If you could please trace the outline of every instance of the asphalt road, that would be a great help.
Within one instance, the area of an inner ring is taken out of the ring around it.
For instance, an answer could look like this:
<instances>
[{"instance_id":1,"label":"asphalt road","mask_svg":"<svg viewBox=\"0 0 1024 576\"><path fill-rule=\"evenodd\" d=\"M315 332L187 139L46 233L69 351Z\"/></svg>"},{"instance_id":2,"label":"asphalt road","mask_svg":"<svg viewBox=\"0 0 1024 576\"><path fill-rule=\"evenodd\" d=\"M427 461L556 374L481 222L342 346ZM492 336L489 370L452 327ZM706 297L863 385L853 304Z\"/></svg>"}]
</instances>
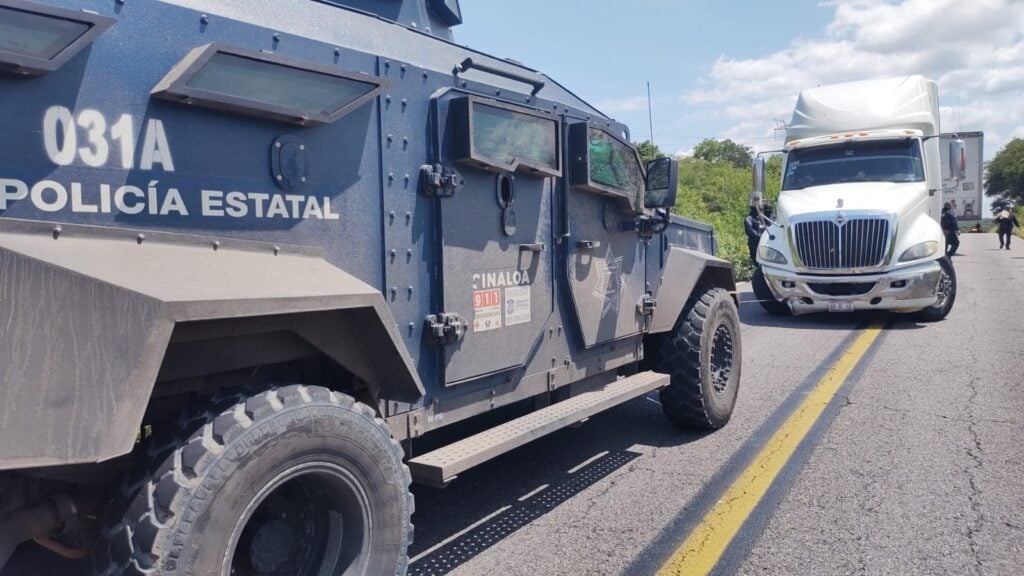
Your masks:
<instances>
[{"instance_id":1,"label":"asphalt road","mask_svg":"<svg viewBox=\"0 0 1024 576\"><path fill-rule=\"evenodd\" d=\"M719 560L715 574L1024 574L1024 442L1024 295L1024 241L1012 251L998 251L995 235L963 235L960 256L954 257L959 286L956 307L945 321L927 326L901 316L884 317L885 329L844 383ZM445 490L416 487L416 537L410 574L492 575L651 574L663 564L867 324L879 318L873 315L821 315L779 319L765 314L748 291L742 294L743 377L738 405L729 426L711 435L680 431L668 424L653 394L594 417L580 428L563 430L463 474ZM3 576L77 576L85 571L25 547Z\"/></svg>"}]
</instances>

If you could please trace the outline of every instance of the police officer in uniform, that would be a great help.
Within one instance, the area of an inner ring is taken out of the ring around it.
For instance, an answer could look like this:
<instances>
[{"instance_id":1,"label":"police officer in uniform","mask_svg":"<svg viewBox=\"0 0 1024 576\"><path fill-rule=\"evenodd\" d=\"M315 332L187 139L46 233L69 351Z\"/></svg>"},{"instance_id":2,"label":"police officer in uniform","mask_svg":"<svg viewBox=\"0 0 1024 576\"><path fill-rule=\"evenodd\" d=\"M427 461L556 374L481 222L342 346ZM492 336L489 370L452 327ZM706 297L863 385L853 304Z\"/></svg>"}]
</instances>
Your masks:
<instances>
[{"instance_id":1,"label":"police officer in uniform","mask_svg":"<svg viewBox=\"0 0 1024 576\"><path fill-rule=\"evenodd\" d=\"M945 238L945 252L947 256L951 256L955 254L960 244L959 237L959 228L958 221L951 203L946 202L943 207L941 218L941 225Z\"/></svg>"},{"instance_id":2,"label":"police officer in uniform","mask_svg":"<svg viewBox=\"0 0 1024 576\"><path fill-rule=\"evenodd\" d=\"M748 240L748 248L751 261L756 267L756 254L760 238L765 229L765 227L758 210L757 206L751 206L748 216L744 220L744 227Z\"/></svg>"},{"instance_id":3,"label":"police officer in uniform","mask_svg":"<svg viewBox=\"0 0 1024 576\"><path fill-rule=\"evenodd\" d=\"M1010 206L1005 206L998 214L995 219L998 226L998 231L1000 242L1000 250L1005 246L1008 251L1010 248L1010 241L1013 235L1013 227L1021 227Z\"/></svg>"}]
</instances>

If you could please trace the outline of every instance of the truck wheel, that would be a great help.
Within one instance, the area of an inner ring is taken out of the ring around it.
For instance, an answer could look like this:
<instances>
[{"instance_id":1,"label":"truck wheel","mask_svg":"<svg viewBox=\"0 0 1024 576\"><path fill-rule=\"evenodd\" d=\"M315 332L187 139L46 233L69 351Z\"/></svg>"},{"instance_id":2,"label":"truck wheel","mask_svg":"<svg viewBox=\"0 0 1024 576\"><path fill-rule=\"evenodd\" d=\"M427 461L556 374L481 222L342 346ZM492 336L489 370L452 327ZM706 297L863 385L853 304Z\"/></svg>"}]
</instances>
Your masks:
<instances>
[{"instance_id":1,"label":"truck wheel","mask_svg":"<svg viewBox=\"0 0 1024 576\"><path fill-rule=\"evenodd\" d=\"M321 574L405 574L413 531L410 517L414 509L409 470L402 462L402 449L372 409L346 395L318 387L296 385L269 389L255 395L218 399L211 408L179 423L184 431L173 440L146 452L151 470L119 495L112 508L121 517L110 520L97 555L98 573L107 576L127 574L269 576L313 576Z\"/></svg>"},{"instance_id":2,"label":"truck wheel","mask_svg":"<svg viewBox=\"0 0 1024 576\"><path fill-rule=\"evenodd\" d=\"M938 260L942 270L937 290L940 299L935 304L916 313L917 319L923 322L935 322L944 319L950 312L954 304L956 296L956 274L949 257L943 257Z\"/></svg>"},{"instance_id":3,"label":"truck wheel","mask_svg":"<svg viewBox=\"0 0 1024 576\"><path fill-rule=\"evenodd\" d=\"M791 315L791 310L787 304L776 299L769 286L759 265L755 270L751 282L754 293L762 307L771 315Z\"/></svg>"},{"instance_id":4,"label":"truck wheel","mask_svg":"<svg viewBox=\"0 0 1024 576\"><path fill-rule=\"evenodd\" d=\"M689 300L672 332L659 336L653 341L652 366L656 371L670 374L670 384L660 392L661 404L666 415L677 426L689 428L719 429L729 421L736 401L740 381L741 361L740 322L735 304L728 292L720 288L713 288L702 291L698 288Z\"/></svg>"}]
</instances>

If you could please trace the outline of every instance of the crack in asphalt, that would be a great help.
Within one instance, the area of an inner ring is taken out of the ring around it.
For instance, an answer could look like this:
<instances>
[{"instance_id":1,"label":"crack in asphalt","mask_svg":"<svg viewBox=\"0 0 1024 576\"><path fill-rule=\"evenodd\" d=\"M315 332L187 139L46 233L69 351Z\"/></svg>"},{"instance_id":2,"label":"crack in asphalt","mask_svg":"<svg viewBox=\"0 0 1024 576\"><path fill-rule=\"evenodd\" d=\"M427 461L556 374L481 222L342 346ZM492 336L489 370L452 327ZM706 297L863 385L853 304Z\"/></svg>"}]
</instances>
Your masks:
<instances>
[{"instance_id":1,"label":"crack in asphalt","mask_svg":"<svg viewBox=\"0 0 1024 576\"><path fill-rule=\"evenodd\" d=\"M606 496L616 485L618 481L614 478L609 478L605 486L595 495L588 497L586 508L583 513L582 518L584 522L588 521L593 509L599 504L599 500ZM627 475L633 471L632 469L628 469L622 475Z\"/></svg>"},{"instance_id":2,"label":"crack in asphalt","mask_svg":"<svg viewBox=\"0 0 1024 576\"><path fill-rule=\"evenodd\" d=\"M846 407L855 405L850 396L844 396L839 399L843 401L838 406L838 411L841 413ZM838 413L837 416L838 418Z\"/></svg>"},{"instance_id":3,"label":"crack in asphalt","mask_svg":"<svg viewBox=\"0 0 1024 576\"><path fill-rule=\"evenodd\" d=\"M929 416L952 421L973 424L987 423L998 424L1018 424L1018 421L981 418L974 417L968 418L961 418L954 416L921 410L901 408L897 408L882 404L879 406L883 409L904 414L911 414ZM852 402L847 402L844 406L855 404Z\"/></svg>"},{"instance_id":4,"label":"crack in asphalt","mask_svg":"<svg viewBox=\"0 0 1024 576\"><path fill-rule=\"evenodd\" d=\"M983 464L982 460L984 453L978 428L979 422L976 415L976 402L978 394L978 379L973 377L967 382L970 393L968 400L968 413L970 420L968 428L974 446L967 446L966 453L974 464L965 469L970 488L969 503L974 516L973 521L967 525L967 534L971 551L975 561L976 572L980 575L985 567L981 557L977 536L986 520L980 501L981 491L977 482L978 472L982 470ZM974 357L975 365L978 363L978 359Z\"/></svg>"}]
</instances>

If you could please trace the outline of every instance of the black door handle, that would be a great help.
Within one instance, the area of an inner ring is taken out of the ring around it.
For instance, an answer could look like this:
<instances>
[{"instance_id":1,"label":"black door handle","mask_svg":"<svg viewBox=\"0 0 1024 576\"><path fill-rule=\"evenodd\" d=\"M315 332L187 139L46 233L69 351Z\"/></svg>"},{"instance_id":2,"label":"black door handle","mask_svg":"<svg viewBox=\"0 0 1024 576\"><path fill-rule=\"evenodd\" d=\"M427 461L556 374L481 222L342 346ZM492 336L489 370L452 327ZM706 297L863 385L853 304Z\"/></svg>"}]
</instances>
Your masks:
<instances>
[{"instance_id":1,"label":"black door handle","mask_svg":"<svg viewBox=\"0 0 1024 576\"><path fill-rule=\"evenodd\" d=\"M546 243L536 243L532 244L519 244L519 251L528 251L537 253L542 252L546 250Z\"/></svg>"}]
</instances>

